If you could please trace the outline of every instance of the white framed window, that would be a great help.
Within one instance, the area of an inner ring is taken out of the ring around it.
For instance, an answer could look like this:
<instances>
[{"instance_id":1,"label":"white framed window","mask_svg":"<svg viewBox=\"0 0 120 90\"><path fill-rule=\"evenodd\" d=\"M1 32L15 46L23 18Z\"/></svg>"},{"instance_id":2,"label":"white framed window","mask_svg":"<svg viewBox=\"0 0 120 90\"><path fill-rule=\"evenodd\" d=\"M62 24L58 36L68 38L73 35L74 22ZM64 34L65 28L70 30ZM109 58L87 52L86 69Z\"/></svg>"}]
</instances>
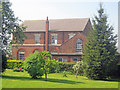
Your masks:
<instances>
[{"instance_id":1,"label":"white framed window","mask_svg":"<svg viewBox=\"0 0 120 90\"><path fill-rule=\"evenodd\" d=\"M20 60L23 60L24 62L24 54L20 54L19 56Z\"/></svg>"},{"instance_id":2,"label":"white framed window","mask_svg":"<svg viewBox=\"0 0 120 90\"><path fill-rule=\"evenodd\" d=\"M76 35L74 33L70 33L69 35L69 39L70 39Z\"/></svg>"},{"instance_id":3,"label":"white framed window","mask_svg":"<svg viewBox=\"0 0 120 90\"><path fill-rule=\"evenodd\" d=\"M35 34L35 44L40 44L40 34Z\"/></svg>"},{"instance_id":4,"label":"white framed window","mask_svg":"<svg viewBox=\"0 0 120 90\"><path fill-rule=\"evenodd\" d=\"M57 34L51 34L51 44L56 45L57 43Z\"/></svg>"},{"instance_id":5,"label":"white framed window","mask_svg":"<svg viewBox=\"0 0 120 90\"><path fill-rule=\"evenodd\" d=\"M78 60L78 58L73 58L73 62L77 62Z\"/></svg>"},{"instance_id":6,"label":"white framed window","mask_svg":"<svg viewBox=\"0 0 120 90\"><path fill-rule=\"evenodd\" d=\"M63 62L67 62L68 61L67 58L63 58Z\"/></svg>"},{"instance_id":7,"label":"white framed window","mask_svg":"<svg viewBox=\"0 0 120 90\"><path fill-rule=\"evenodd\" d=\"M67 62L68 61L67 58L60 58L62 57L58 58L58 61L61 62Z\"/></svg>"},{"instance_id":8,"label":"white framed window","mask_svg":"<svg viewBox=\"0 0 120 90\"><path fill-rule=\"evenodd\" d=\"M25 52L24 50L19 50L18 53L18 60L23 60L24 62L24 58Z\"/></svg>"},{"instance_id":9,"label":"white framed window","mask_svg":"<svg viewBox=\"0 0 120 90\"><path fill-rule=\"evenodd\" d=\"M83 41L81 39L77 39L76 44L76 51L78 52L82 51L83 47Z\"/></svg>"},{"instance_id":10,"label":"white framed window","mask_svg":"<svg viewBox=\"0 0 120 90\"><path fill-rule=\"evenodd\" d=\"M60 62L63 62L63 58L58 58L59 63Z\"/></svg>"}]
</instances>

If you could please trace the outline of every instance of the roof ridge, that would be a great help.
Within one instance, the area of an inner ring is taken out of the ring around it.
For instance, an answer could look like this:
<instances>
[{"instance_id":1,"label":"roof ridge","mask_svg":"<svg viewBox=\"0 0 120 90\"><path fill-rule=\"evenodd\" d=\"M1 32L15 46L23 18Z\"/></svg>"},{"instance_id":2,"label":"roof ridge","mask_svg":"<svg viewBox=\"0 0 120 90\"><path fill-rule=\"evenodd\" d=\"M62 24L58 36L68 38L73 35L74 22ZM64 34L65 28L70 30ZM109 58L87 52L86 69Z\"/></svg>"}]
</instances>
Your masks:
<instances>
[{"instance_id":1,"label":"roof ridge","mask_svg":"<svg viewBox=\"0 0 120 90\"><path fill-rule=\"evenodd\" d=\"M78 19L91 19L89 18L60 18L58 19L48 19L51 20L62 20L73 19L71 20Z\"/></svg>"},{"instance_id":2,"label":"roof ridge","mask_svg":"<svg viewBox=\"0 0 120 90\"><path fill-rule=\"evenodd\" d=\"M69 20L82 19L88 19L89 20L91 18L61 18L57 19L48 19L51 20ZM40 19L38 20L23 20L26 21L45 21L45 19Z\"/></svg>"},{"instance_id":3,"label":"roof ridge","mask_svg":"<svg viewBox=\"0 0 120 90\"><path fill-rule=\"evenodd\" d=\"M24 20L24 22L27 21L46 21L42 19L43 20Z\"/></svg>"}]
</instances>

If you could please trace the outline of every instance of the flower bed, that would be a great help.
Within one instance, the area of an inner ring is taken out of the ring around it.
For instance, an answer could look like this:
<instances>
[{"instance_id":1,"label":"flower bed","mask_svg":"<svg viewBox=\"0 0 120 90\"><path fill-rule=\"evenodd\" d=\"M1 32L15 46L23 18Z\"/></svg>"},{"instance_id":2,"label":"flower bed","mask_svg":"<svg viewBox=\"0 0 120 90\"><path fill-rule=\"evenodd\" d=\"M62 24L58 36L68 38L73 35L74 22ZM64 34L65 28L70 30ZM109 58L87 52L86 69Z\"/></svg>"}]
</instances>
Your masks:
<instances>
[{"instance_id":1,"label":"flower bed","mask_svg":"<svg viewBox=\"0 0 120 90\"><path fill-rule=\"evenodd\" d=\"M23 72L25 70L23 69L20 67L21 68L14 67L13 72Z\"/></svg>"}]
</instances>

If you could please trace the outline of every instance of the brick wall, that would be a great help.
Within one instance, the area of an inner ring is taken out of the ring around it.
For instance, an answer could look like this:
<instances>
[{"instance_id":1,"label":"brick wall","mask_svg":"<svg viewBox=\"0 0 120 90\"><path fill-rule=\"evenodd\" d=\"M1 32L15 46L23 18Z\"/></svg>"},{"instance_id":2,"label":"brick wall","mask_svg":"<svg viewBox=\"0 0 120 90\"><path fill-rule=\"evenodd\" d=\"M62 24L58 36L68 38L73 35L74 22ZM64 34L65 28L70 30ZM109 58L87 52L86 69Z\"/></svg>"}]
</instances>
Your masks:
<instances>
[{"instance_id":1,"label":"brick wall","mask_svg":"<svg viewBox=\"0 0 120 90\"><path fill-rule=\"evenodd\" d=\"M40 43L43 44L45 43L45 32L25 32L25 34L27 37L27 39L25 39L24 44L35 44L35 34L40 34Z\"/></svg>"},{"instance_id":2,"label":"brick wall","mask_svg":"<svg viewBox=\"0 0 120 90\"><path fill-rule=\"evenodd\" d=\"M76 41L79 37L80 38L83 40L83 46L86 40L84 35L82 34L84 33L72 32L49 32L49 39L48 37L49 41L49 45L48 48L50 52L54 52L65 53L75 53L76 51ZM14 56L16 60L17 58L17 54L19 49L23 49L25 52L25 57L27 57L31 52L32 54L35 49L39 49L40 51L44 51L45 49L45 32L25 32L25 33L28 38L24 40L26 41L23 43L28 45L22 46L21 46L17 48L13 46L12 50L13 58ZM60 45L56 46L51 45L51 34L58 34L57 41L57 43ZM36 34L40 34L40 39L41 37L40 42L40 44L43 44L39 46L34 45L35 44L35 40L34 37L35 39L34 35ZM69 35L67 34L72 33L78 34L77 35L70 39L69 40ZM32 43L33 45L31 45Z\"/></svg>"},{"instance_id":3,"label":"brick wall","mask_svg":"<svg viewBox=\"0 0 120 90\"><path fill-rule=\"evenodd\" d=\"M34 52L34 50L37 50L35 49L42 51L44 50L44 46L20 46L17 48L13 46L12 49L13 59L19 59L17 58L17 54L20 49L21 51L21 49L25 51L24 57L25 56L26 57L30 55L30 54ZM14 58L14 57L15 57L16 58Z\"/></svg>"},{"instance_id":4,"label":"brick wall","mask_svg":"<svg viewBox=\"0 0 120 90\"><path fill-rule=\"evenodd\" d=\"M86 41L86 40L85 36L83 34L79 33L72 38L64 43L62 44L64 45L60 46L60 53L75 53L76 51L76 40L80 38L81 39L83 40L83 49Z\"/></svg>"}]
</instances>

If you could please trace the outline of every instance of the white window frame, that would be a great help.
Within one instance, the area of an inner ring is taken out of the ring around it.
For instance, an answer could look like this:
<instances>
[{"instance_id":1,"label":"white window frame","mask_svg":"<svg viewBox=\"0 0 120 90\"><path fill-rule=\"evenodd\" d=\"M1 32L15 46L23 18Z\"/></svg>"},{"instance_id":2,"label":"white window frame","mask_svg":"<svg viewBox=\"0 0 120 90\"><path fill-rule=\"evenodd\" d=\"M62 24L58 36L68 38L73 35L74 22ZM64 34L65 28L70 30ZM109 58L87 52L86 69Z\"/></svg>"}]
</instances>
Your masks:
<instances>
[{"instance_id":1,"label":"white window frame","mask_svg":"<svg viewBox=\"0 0 120 90\"><path fill-rule=\"evenodd\" d=\"M51 44L53 45L57 45L57 34L51 34Z\"/></svg>"},{"instance_id":2,"label":"white window frame","mask_svg":"<svg viewBox=\"0 0 120 90\"><path fill-rule=\"evenodd\" d=\"M40 34L36 34L34 35L35 37L35 44L40 44ZM38 43L36 43L37 41L38 39ZM36 39L36 37L37 37L37 38Z\"/></svg>"},{"instance_id":3,"label":"white window frame","mask_svg":"<svg viewBox=\"0 0 120 90\"><path fill-rule=\"evenodd\" d=\"M63 58L63 62L67 62L69 60L67 58Z\"/></svg>"},{"instance_id":4,"label":"white window frame","mask_svg":"<svg viewBox=\"0 0 120 90\"><path fill-rule=\"evenodd\" d=\"M59 57L58 60L60 62L63 62L63 58ZM59 60L60 58L62 60L60 61Z\"/></svg>"},{"instance_id":5,"label":"white window frame","mask_svg":"<svg viewBox=\"0 0 120 90\"><path fill-rule=\"evenodd\" d=\"M82 51L83 47L83 40L79 38L78 40L77 38L76 45L76 51Z\"/></svg>"},{"instance_id":6,"label":"white window frame","mask_svg":"<svg viewBox=\"0 0 120 90\"><path fill-rule=\"evenodd\" d=\"M19 59L24 61L24 54L19 54Z\"/></svg>"},{"instance_id":7,"label":"white window frame","mask_svg":"<svg viewBox=\"0 0 120 90\"><path fill-rule=\"evenodd\" d=\"M73 38L75 35L74 33L70 33L69 35L69 39Z\"/></svg>"},{"instance_id":8,"label":"white window frame","mask_svg":"<svg viewBox=\"0 0 120 90\"><path fill-rule=\"evenodd\" d=\"M68 60L69 59L65 58L60 57L59 56L58 61L61 62L67 62ZM59 60L60 59L62 59L62 61L60 61Z\"/></svg>"},{"instance_id":9,"label":"white window frame","mask_svg":"<svg viewBox=\"0 0 120 90\"><path fill-rule=\"evenodd\" d=\"M19 59L24 61L25 57L25 52L23 51L19 51L18 55L19 53Z\"/></svg>"}]
</instances>

